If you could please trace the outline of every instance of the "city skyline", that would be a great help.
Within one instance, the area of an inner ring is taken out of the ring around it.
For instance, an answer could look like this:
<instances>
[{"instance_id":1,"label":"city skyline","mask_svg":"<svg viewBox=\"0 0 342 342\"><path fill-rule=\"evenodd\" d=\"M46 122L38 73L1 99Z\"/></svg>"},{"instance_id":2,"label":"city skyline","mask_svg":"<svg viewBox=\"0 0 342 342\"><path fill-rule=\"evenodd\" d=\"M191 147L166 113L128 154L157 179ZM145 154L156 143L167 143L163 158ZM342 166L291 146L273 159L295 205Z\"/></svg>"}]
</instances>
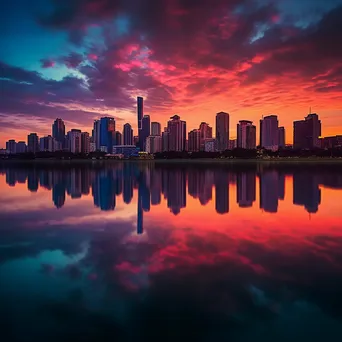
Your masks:
<instances>
[{"instance_id":1,"label":"city skyline","mask_svg":"<svg viewBox=\"0 0 342 342\"><path fill-rule=\"evenodd\" d=\"M136 97L140 94L145 100L143 114L149 115L152 121L164 123L176 113L186 122L188 132L198 128L198 122L206 122L212 127L215 137L215 114L223 111L230 114L229 136L236 139L236 125L241 120L253 121L259 137L259 119L276 113L286 131L286 143L293 143L293 120L299 120L312 111L318 113L322 121L322 136L333 136L341 133L342 127L341 65L342 51L339 42L342 32L342 0L311 1L280 0L270 1L234 0L202 1L194 6L192 2L170 2L170 6L161 6L156 0L140 0L136 9L123 2L87 0L83 2L75 0L61 1L39 0L32 3L22 0L12 0L0 14L0 19L6 33L1 36L0 75L0 148L4 148L7 139L24 140L30 132L37 132L40 137L50 134L52 121L61 117L67 126L89 132L95 119L101 117L114 117L120 133L124 123L129 122L136 133L139 129L136 115Z\"/></svg>"}]
</instances>

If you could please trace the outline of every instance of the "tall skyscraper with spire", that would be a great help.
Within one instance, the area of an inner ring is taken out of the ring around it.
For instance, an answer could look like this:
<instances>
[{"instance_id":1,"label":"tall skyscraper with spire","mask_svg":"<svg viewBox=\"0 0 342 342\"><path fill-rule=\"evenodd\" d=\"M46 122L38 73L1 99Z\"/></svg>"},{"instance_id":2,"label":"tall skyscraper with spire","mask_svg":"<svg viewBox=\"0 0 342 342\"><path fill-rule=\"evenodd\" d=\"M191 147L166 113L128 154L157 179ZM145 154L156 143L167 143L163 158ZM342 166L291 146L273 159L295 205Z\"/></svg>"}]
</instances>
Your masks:
<instances>
[{"instance_id":1,"label":"tall skyscraper with spire","mask_svg":"<svg viewBox=\"0 0 342 342\"><path fill-rule=\"evenodd\" d=\"M143 98L141 97L137 97L137 118L138 128L139 146L142 151L143 149L143 145L142 132L142 128L143 110Z\"/></svg>"}]
</instances>

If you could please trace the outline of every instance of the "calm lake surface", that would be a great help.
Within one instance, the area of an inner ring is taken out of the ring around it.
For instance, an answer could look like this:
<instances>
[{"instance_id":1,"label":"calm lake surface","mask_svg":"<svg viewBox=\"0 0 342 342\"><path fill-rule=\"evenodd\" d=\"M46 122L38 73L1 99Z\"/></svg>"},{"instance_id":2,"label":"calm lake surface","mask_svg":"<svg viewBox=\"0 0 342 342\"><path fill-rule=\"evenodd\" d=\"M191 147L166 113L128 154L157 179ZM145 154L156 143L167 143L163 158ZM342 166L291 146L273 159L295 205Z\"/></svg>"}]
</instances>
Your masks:
<instances>
[{"instance_id":1,"label":"calm lake surface","mask_svg":"<svg viewBox=\"0 0 342 342\"><path fill-rule=\"evenodd\" d=\"M342 341L342 168L336 165L274 167L265 165L224 166L156 165L148 163L120 163L104 166L13 166L0 168L0 313L1 341L189 341Z\"/></svg>"}]
</instances>

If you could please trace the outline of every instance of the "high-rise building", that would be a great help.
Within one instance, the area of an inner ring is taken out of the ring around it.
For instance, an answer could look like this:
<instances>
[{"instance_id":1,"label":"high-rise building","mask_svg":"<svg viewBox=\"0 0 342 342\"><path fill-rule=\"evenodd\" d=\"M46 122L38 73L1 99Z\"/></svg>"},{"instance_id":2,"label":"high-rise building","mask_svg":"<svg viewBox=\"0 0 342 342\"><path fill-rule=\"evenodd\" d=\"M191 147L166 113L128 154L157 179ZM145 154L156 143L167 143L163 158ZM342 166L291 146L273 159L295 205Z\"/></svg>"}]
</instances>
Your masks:
<instances>
[{"instance_id":1,"label":"high-rise building","mask_svg":"<svg viewBox=\"0 0 342 342\"><path fill-rule=\"evenodd\" d=\"M286 146L285 139L285 128L283 127L279 127L278 130L278 144L279 148L284 148Z\"/></svg>"},{"instance_id":2,"label":"high-rise building","mask_svg":"<svg viewBox=\"0 0 342 342\"><path fill-rule=\"evenodd\" d=\"M138 136L134 136L133 139L133 145L137 146L138 148L139 146L139 137Z\"/></svg>"},{"instance_id":3,"label":"high-rise building","mask_svg":"<svg viewBox=\"0 0 342 342\"><path fill-rule=\"evenodd\" d=\"M188 133L188 151L191 152L196 152L200 151L200 130L198 129L194 129Z\"/></svg>"},{"instance_id":4,"label":"high-rise building","mask_svg":"<svg viewBox=\"0 0 342 342\"><path fill-rule=\"evenodd\" d=\"M151 122L151 135L154 136L160 136L161 134L161 126L159 122Z\"/></svg>"},{"instance_id":5,"label":"high-rise building","mask_svg":"<svg viewBox=\"0 0 342 342\"><path fill-rule=\"evenodd\" d=\"M75 129L73 129L67 133L67 138L69 151L73 153L81 153L81 130Z\"/></svg>"},{"instance_id":6,"label":"high-rise building","mask_svg":"<svg viewBox=\"0 0 342 342\"><path fill-rule=\"evenodd\" d=\"M141 132L139 138L141 141L142 151L146 151L146 140L149 135L150 137L150 131L151 127L150 120L150 116L148 115L144 115L142 121L142 127Z\"/></svg>"},{"instance_id":7,"label":"high-rise building","mask_svg":"<svg viewBox=\"0 0 342 342\"><path fill-rule=\"evenodd\" d=\"M143 149L143 140L141 135L142 133L142 128L143 110L143 98L141 97L137 97L137 111L138 129L138 133L139 145L141 152Z\"/></svg>"},{"instance_id":8,"label":"high-rise building","mask_svg":"<svg viewBox=\"0 0 342 342\"><path fill-rule=\"evenodd\" d=\"M125 123L123 127L123 145L133 145L133 131L131 125L129 123Z\"/></svg>"},{"instance_id":9,"label":"high-rise building","mask_svg":"<svg viewBox=\"0 0 342 342\"><path fill-rule=\"evenodd\" d=\"M8 152L8 153L12 154L16 154L17 152L17 142L16 144L15 140L12 139L7 142L6 143L6 149Z\"/></svg>"},{"instance_id":10,"label":"high-rise building","mask_svg":"<svg viewBox=\"0 0 342 342\"><path fill-rule=\"evenodd\" d=\"M25 142L23 141L19 141L16 145L16 153L25 153L27 150L27 146Z\"/></svg>"},{"instance_id":11,"label":"high-rise building","mask_svg":"<svg viewBox=\"0 0 342 342\"><path fill-rule=\"evenodd\" d=\"M205 139L204 145L205 143L204 151L207 152L213 152L217 151L216 143L216 139L210 138L212 139L208 138L210 139Z\"/></svg>"},{"instance_id":12,"label":"high-rise building","mask_svg":"<svg viewBox=\"0 0 342 342\"><path fill-rule=\"evenodd\" d=\"M28 136L28 142L27 144L28 152L35 153L39 151L39 139L37 134L35 133L30 133Z\"/></svg>"},{"instance_id":13,"label":"high-rise building","mask_svg":"<svg viewBox=\"0 0 342 342\"><path fill-rule=\"evenodd\" d=\"M100 150L100 131L101 133L100 126L100 120L95 120L94 123L92 133L92 139L94 144L95 142L96 150Z\"/></svg>"},{"instance_id":14,"label":"high-rise building","mask_svg":"<svg viewBox=\"0 0 342 342\"><path fill-rule=\"evenodd\" d=\"M230 139L228 145L228 149L231 150L235 149L237 146L237 139Z\"/></svg>"},{"instance_id":15,"label":"high-rise building","mask_svg":"<svg viewBox=\"0 0 342 342\"><path fill-rule=\"evenodd\" d=\"M52 137L58 142L63 146L61 147L65 146L65 125L63 120L59 118L57 118L54 122L52 126Z\"/></svg>"},{"instance_id":16,"label":"high-rise building","mask_svg":"<svg viewBox=\"0 0 342 342\"><path fill-rule=\"evenodd\" d=\"M162 151L162 138L159 134L159 136L155 136L151 135L152 136L147 137L146 142L146 152L150 153L151 154L157 153Z\"/></svg>"},{"instance_id":17,"label":"high-rise building","mask_svg":"<svg viewBox=\"0 0 342 342\"><path fill-rule=\"evenodd\" d=\"M200 131L200 150L203 151L205 150L205 140L207 139L211 139L212 137L212 129L209 125L209 124L205 122L201 122L199 129Z\"/></svg>"},{"instance_id":18,"label":"high-rise building","mask_svg":"<svg viewBox=\"0 0 342 342\"><path fill-rule=\"evenodd\" d=\"M118 131L116 131L115 134L115 144L112 145L122 145L122 134Z\"/></svg>"},{"instance_id":19,"label":"high-rise building","mask_svg":"<svg viewBox=\"0 0 342 342\"><path fill-rule=\"evenodd\" d=\"M162 132L162 151L164 152L168 152L169 150L169 133L167 128L164 128L164 132Z\"/></svg>"},{"instance_id":20,"label":"high-rise building","mask_svg":"<svg viewBox=\"0 0 342 342\"><path fill-rule=\"evenodd\" d=\"M252 121L244 120L240 120L238 125L237 123L237 146L238 148L249 149L255 149L256 147L256 127L254 126Z\"/></svg>"},{"instance_id":21,"label":"high-rise building","mask_svg":"<svg viewBox=\"0 0 342 342\"><path fill-rule=\"evenodd\" d=\"M100 149L105 151L105 149L107 153L111 153L114 140L115 140L115 119L111 117L104 117L100 119Z\"/></svg>"},{"instance_id":22,"label":"high-rise building","mask_svg":"<svg viewBox=\"0 0 342 342\"><path fill-rule=\"evenodd\" d=\"M88 132L82 132L81 135L81 152L85 154L89 154L90 152L90 136Z\"/></svg>"},{"instance_id":23,"label":"high-rise building","mask_svg":"<svg viewBox=\"0 0 342 342\"><path fill-rule=\"evenodd\" d=\"M216 116L216 135L217 147L218 151L223 151L228 149L229 135L229 114L224 112L218 112Z\"/></svg>"},{"instance_id":24,"label":"high-rise building","mask_svg":"<svg viewBox=\"0 0 342 342\"><path fill-rule=\"evenodd\" d=\"M295 121L294 124L294 136L293 140L294 144L294 148L307 149L319 148L321 144L319 139L321 134L321 122L317 114L313 113L305 117L305 120Z\"/></svg>"},{"instance_id":25,"label":"high-rise building","mask_svg":"<svg viewBox=\"0 0 342 342\"><path fill-rule=\"evenodd\" d=\"M48 135L48 136L40 138L40 151L50 152L54 152L55 144L55 139L50 135Z\"/></svg>"},{"instance_id":26,"label":"high-rise building","mask_svg":"<svg viewBox=\"0 0 342 342\"><path fill-rule=\"evenodd\" d=\"M185 150L186 140L186 122L181 120L179 116L177 115L173 115L168 122L168 131L169 135L168 144L168 150L171 151L183 151Z\"/></svg>"},{"instance_id":27,"label":"high-rise building","mask_svg":"<svg viewBox=\"0 0 342 342\"><path fill-rule=\"evenodd\" d=\"M268 115L270 116L265 116L260 124L260 127L262 131L261 136L261 140L262 138L260 145L264 148L270 150L274 150L272 151L278 150L279 135L278 134L278 117L275 115Z\"/></svg>"}]
</instances>

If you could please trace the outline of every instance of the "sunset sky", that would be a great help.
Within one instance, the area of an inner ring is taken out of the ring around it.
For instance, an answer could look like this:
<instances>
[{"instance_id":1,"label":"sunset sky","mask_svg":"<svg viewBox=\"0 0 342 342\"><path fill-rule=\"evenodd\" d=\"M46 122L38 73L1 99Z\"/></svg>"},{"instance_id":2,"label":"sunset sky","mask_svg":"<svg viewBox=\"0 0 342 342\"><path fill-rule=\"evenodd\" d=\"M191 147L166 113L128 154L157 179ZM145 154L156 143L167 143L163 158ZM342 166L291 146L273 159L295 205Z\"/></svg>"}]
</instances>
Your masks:
<instances>
[{"instance_id":1,"label":"sunset sky","mask_svg":"<svg viewBox=\"0 0 342 342\"><path fill-rule=\"evenodd\" d=\"M342 0L33 0L10 0L0 5L0 135L0 147L4 147L7 139L26 140L29 132L37 132L40 136L51 134L51 125L56 116L65 120L68 129L76 128L91 132L94 119L103 116L114 116L117 121L117 129L121 130L124 123L129 121L136 130L136 95L145 97L145 114L151 114L151 121L159 121L164 126L169 117L176 113L186 120L188 130L198 127L201 121L205 121L214 127L216 112L223 111L230 113L230 138L236 137L236 123L241 119L250 119L258 126L261 115L278 114L280 123L286 127L286 141L292 143L292 121L304 118L311 107L321 118L323 136L342 134Z\"/></svg>"}]
</instances>

